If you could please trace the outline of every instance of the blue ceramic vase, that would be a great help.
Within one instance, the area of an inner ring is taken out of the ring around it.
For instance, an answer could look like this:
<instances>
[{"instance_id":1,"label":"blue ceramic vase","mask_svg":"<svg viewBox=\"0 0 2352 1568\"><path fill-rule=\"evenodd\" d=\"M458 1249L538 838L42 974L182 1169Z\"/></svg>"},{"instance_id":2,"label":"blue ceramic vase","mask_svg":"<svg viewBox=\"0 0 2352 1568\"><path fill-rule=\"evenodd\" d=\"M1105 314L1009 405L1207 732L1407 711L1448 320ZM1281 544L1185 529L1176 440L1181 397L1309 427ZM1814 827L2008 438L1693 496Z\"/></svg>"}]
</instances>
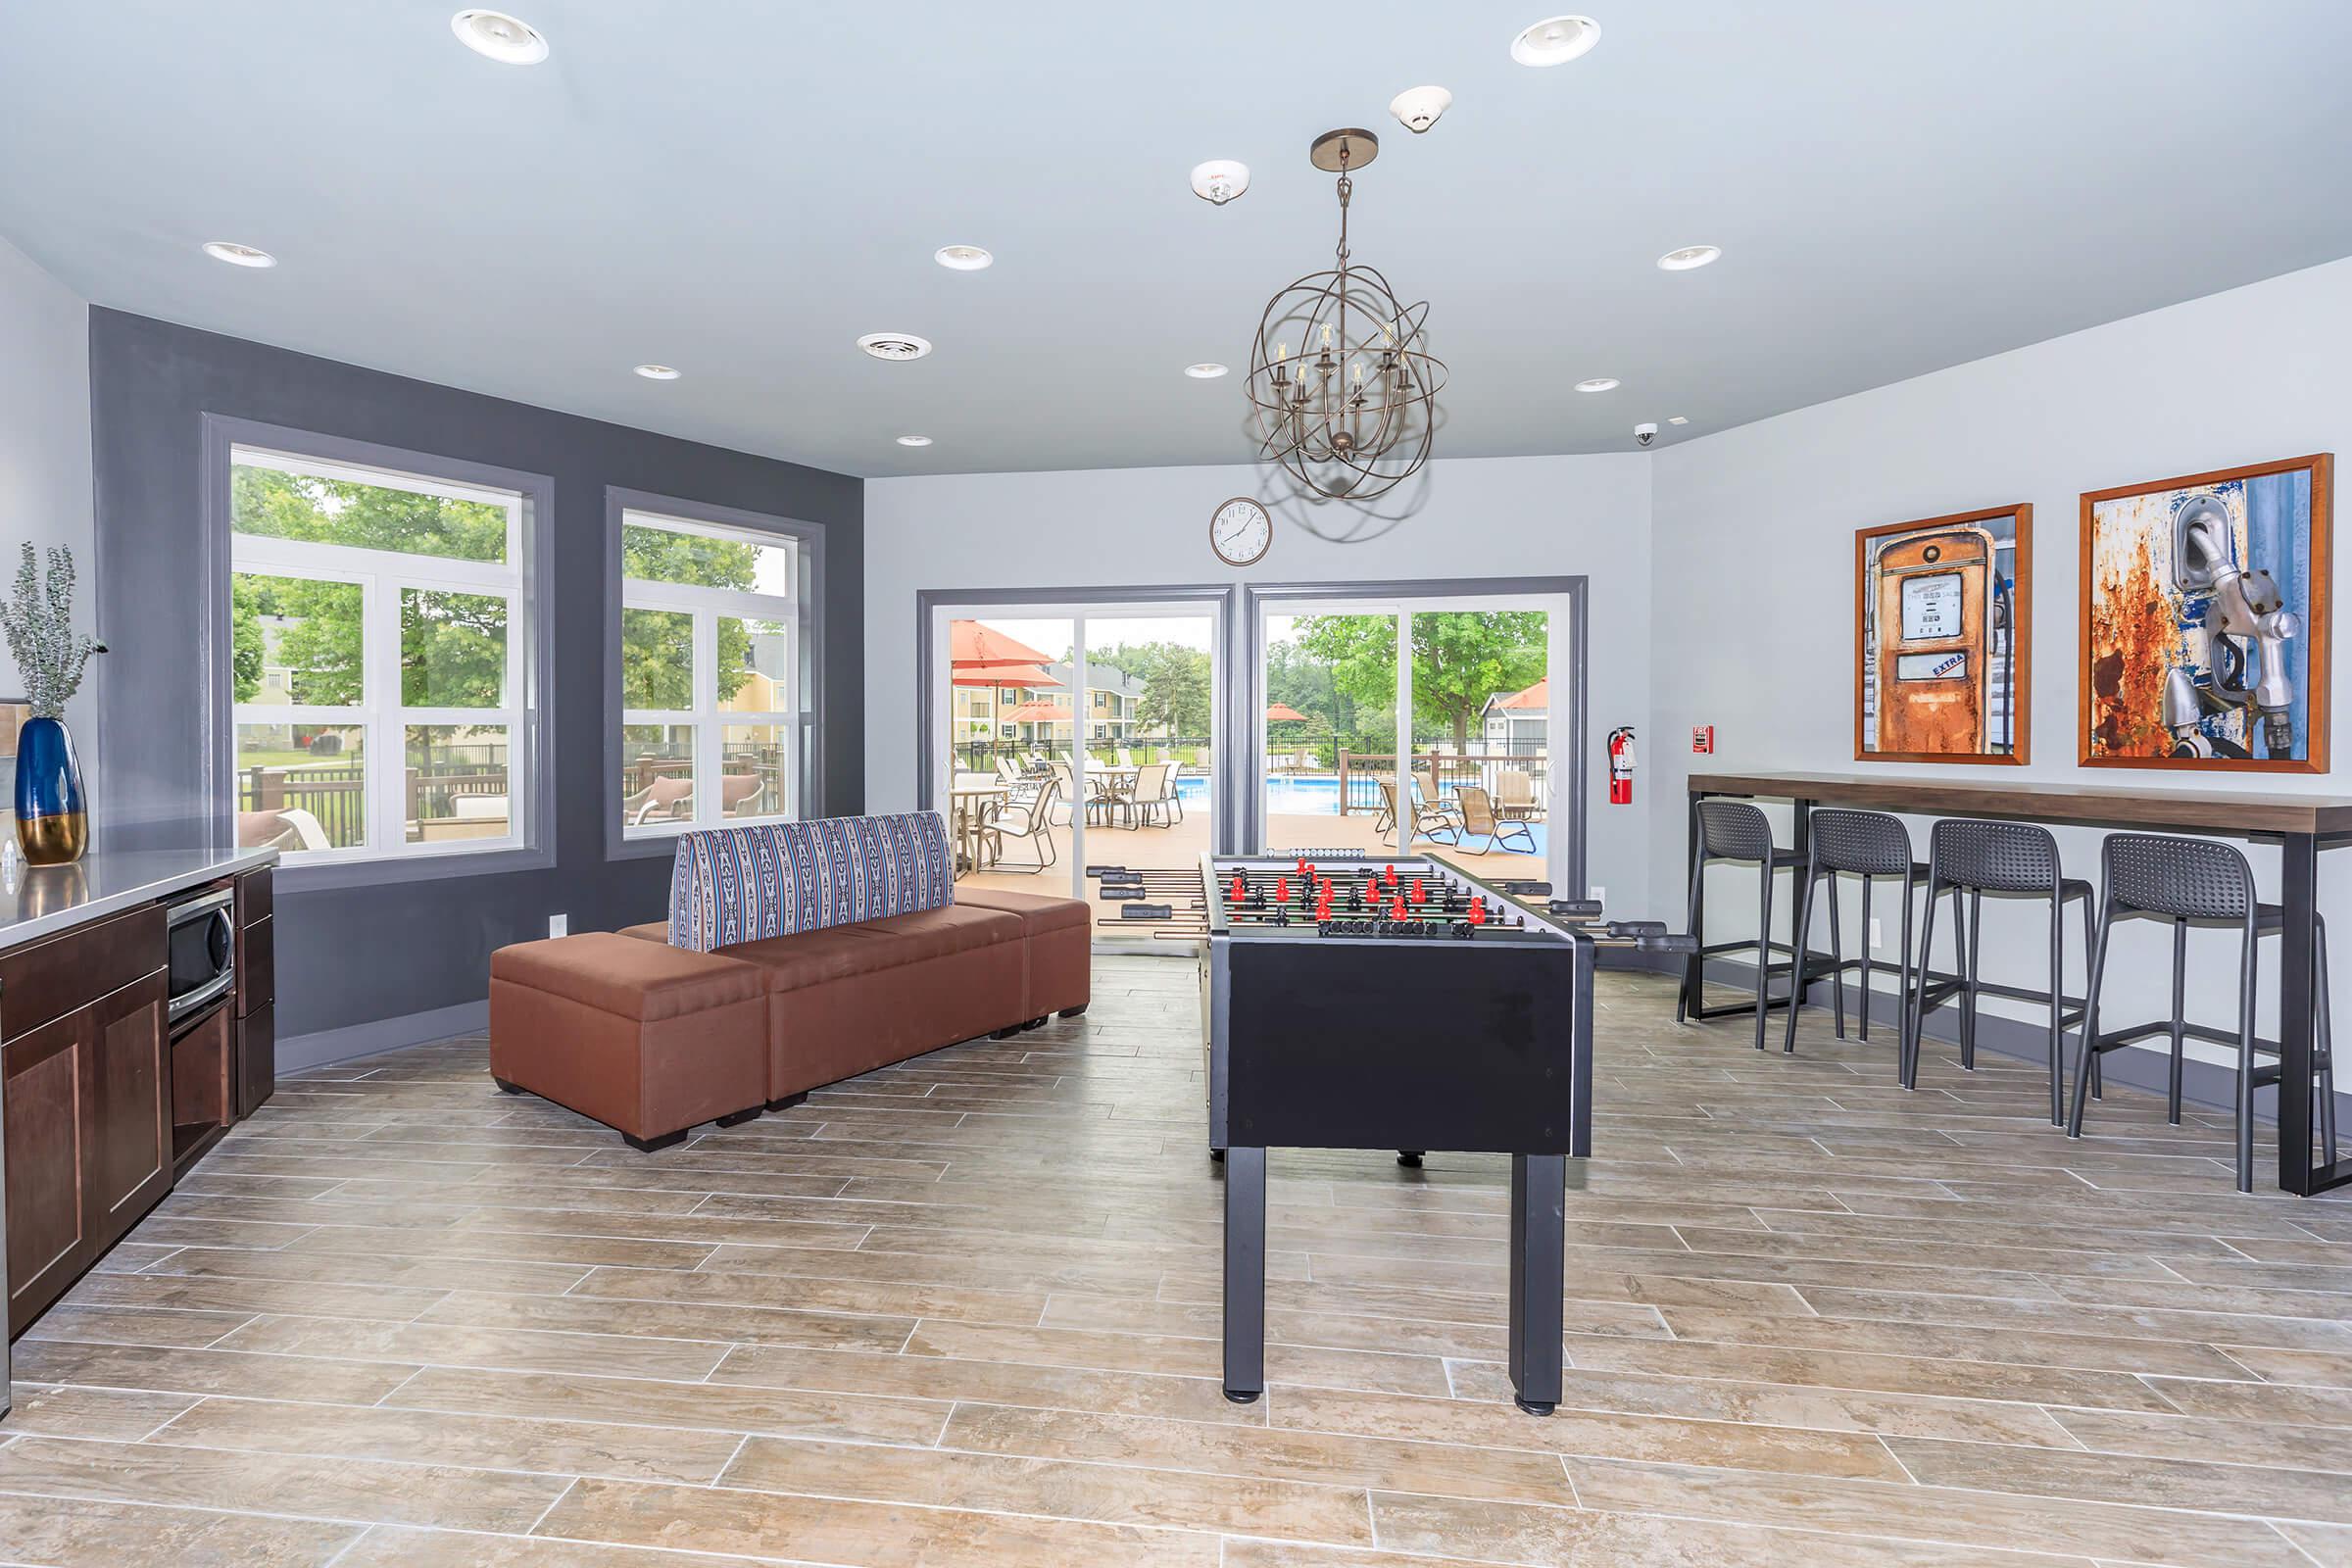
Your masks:
<instances>
[{"instance_id":1,"label":"blue ceramic vase","mask_svg":"<svg viewBox=\"0 0 2352 1568\"><path fill-rule=\"evenodd\" d=\"M88 834L82 782L70 732L59 718L36 716L26 721L19 734L14 803L18 843L27 862L34 865L66 864L78 860L86 849Z\"/></svg>"}]
</instances>

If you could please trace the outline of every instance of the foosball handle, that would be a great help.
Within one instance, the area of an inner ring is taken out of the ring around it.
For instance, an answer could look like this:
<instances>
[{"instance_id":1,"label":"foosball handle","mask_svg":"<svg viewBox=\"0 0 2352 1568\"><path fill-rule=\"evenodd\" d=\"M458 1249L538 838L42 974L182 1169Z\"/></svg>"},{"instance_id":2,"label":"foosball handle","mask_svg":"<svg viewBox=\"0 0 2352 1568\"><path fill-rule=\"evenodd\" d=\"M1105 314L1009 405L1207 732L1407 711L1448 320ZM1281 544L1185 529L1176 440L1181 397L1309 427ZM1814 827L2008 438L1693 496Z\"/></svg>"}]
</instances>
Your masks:
<instances>
[{"instance_id":1,"label":"foosball handle","mask_svg":"<svg viewBox=\"0 0 2352 1568\"><path fill-rule=\"evenodd\" d=\"M1699 944L1694 936L1688 934L1661 934L1642 936L1635 940L1636 951L1673 955L1688 956L1697 953Z\"/></svg>"},{"instance_id":2,"label":"foosball handle","mask_svg":"<svg viewBox=\"0 0 2352 1568\"><path fill-rule=\"evenodd\" d=\"M1608 937L1620 939L1633 939L1662 937L1668 934L1668 928L1662 920L1619 920L1608 922L1605 929Z\"/></svg>"},{"instance_id":3,"label":"foosball handle","mask_svg":"<svg viewBox=\"0 0 2352 1568\"><path fill-rule=\"evenodd\" d=\"M1592 918L1599 916L1603 910L1599 900L1573 900L1553 899L1545 906L1551 915L1575 918Z\"/></svg>"}]
</instances>

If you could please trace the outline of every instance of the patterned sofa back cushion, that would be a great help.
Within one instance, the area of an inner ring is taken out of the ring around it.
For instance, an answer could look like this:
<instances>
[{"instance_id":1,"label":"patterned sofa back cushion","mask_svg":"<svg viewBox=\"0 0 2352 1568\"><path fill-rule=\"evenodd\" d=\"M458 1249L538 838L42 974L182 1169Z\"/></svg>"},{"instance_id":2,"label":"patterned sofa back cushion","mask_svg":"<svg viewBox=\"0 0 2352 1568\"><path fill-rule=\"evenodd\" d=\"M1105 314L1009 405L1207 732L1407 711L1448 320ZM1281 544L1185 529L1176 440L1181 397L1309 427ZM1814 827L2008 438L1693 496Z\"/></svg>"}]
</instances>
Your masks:
<instances>
[{"instance_id":1,"label":"patterned sofa back cushion","mask_svg":"<svg viewBox=\"0 0 2352 1568\"><path fill-rule=\"evenodd\" d=\"M845 817L682 833L675 848L668 932L670 945L705 952L730 945L952 905L954 859L943 818L935 812Z\"/></svg>"}]
</instances>

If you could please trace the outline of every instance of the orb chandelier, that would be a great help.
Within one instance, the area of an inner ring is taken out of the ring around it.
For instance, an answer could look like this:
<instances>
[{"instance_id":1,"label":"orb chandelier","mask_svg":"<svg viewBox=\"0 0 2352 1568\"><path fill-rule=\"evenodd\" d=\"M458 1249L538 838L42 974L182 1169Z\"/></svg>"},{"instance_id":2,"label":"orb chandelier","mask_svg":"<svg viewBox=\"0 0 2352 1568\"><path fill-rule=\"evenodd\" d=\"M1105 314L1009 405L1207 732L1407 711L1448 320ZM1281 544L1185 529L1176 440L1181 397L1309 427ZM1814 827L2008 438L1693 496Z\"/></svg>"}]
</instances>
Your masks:
<instances>
[{"instance_id":1,"label":"orb chandelier","mask_svg":"<svg viewBox=\"0 0 2352 1568\"><path fill-rule=\"evenodd\" d=\"M1247 383L1263 458L1280 463L1305 489L1329 499L1362 501L1382 495L1418 471L1430 455L1436 412L1434 397L1445 383L1446 366L1425 351L1426 301L1404 305L1378 270L1351 259L1348 230L1353 172L1374 161L1378 139L1363 129L1337 129L1316 138L1309 155L1315 167L1337 175L1340 225L1335 267L1304 275L1274 295L1261 317Z\"/></svg>"}]
</instances>

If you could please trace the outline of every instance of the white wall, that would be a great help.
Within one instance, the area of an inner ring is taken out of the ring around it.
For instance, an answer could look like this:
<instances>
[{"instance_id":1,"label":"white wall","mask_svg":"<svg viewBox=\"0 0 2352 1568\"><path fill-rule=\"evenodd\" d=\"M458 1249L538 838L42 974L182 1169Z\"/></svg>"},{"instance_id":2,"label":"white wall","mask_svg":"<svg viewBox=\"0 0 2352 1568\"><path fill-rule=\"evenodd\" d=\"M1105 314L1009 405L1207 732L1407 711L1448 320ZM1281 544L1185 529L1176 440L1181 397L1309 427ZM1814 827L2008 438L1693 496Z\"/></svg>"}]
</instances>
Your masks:
<instances>
[{"instance_id":1,"label":"white wall","mask_svg":"<svg viewBox=\"0 0 2352 1568\"><path fill-rule=\"evenodd\" d=\"M0 593L13 584L22 541L29 540L45 555L51 545L65 545L74 551L78 576L76 611L80 629L88 630L95 598L92 551L92 484L87 305L5 241L0 241ZM95 767L94 672L70 708L68 717L86 773ZM4 645L0 643L0 696L20 697L24 690Z\"/></svg>"},{"instance_id":2,"label":"white wall","mask_svg":"<svg viewBox=\"0 0 2352 1568\"><path fill-rule=\"evenodd\" d=\"M2079 495L2089 490L2318 452L2352 452L2352 264L2347 260L2152 313L1677 446L1655 457L1650 732L1662 740L1647 751L1659 802L1679 797L1691 763L1687 733L1696 723L1716 726L1714 767L1863 771L1893 776L2086 779L2104 786L2352 793L2329 776L2197 775L2076 767ZM2032 764L2024 769L1856 764L1852 759L1853 532L1856 528L2021 502L2034 506ZM2119 941L2109 984L2126 1016L2148 1016L2169 1003L2169 944L2149 921ZM2027 909L1987 906L1988 968L2027 983L2046 971L2046 939ZM2192 1016L2229 1023L2236 976L2231 939L2203 933L2191 944ZM2343 917L2333 941L2338 997L2352 996L2352 854L2322 855L2323 904ZM1651 812L1651 888L1661 909L1678 906L1686 857L1682 811ZM2096 879L2098 834L2060 833L2069 874ZM1725 935L1753 930L1753 877L1722 906ZM2332 713L2346 711L2345 617L2337 613ZM2278 897L2277 855L2250 852L2266 897ZM2352 735L2338 717L2330 745L2335 759L2352 759ZM2262 954L2267 978L2276 977L2276 943Z\"/></svg>"},{"instance_id":3,"label":"white wall","mask_svg":"<svg viewBox=\"0 0 2352 1568\"><path fill-rule=\"evenodd\" d=\"M1607 807L1601 738L1617 723L1642 723L1649 709L1649 458L1628 455L1435 461L1421 510L1396 526L1343 542L1317 537L1292 512L1277 512L1275 543L1264 560L1244 571L1225 567L1208 550L1207 519L1218 502L1260 490L1260 470L1245 466L874 479L866 484L867 805L872 811L908 808L916 789L916 593L920 590L1218 583L1334 583L1411 578L1587 574L1591 579L1591 877L1607 888L1613 909L1632 910L1647 904L1643 843L1651 792L1645 781L1635 808Z\"/></svg>"}]
</instances>

